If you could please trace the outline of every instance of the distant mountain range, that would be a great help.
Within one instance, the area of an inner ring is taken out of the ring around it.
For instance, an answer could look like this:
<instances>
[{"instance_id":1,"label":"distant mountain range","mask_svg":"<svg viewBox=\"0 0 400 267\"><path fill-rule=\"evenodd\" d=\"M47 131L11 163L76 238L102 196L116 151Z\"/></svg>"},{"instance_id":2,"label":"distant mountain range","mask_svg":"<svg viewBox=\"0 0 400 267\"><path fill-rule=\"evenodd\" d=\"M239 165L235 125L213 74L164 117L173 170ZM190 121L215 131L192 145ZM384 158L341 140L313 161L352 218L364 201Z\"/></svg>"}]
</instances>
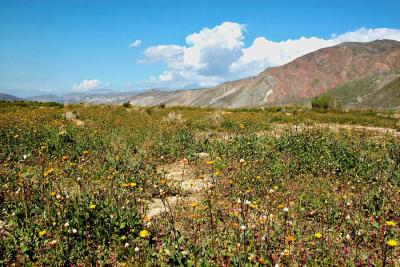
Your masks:
<instances>
[{"instance_id":1,"label":"distant mountain range","mask_svg":"<svg viewBox=\"0 0 400 267\"><path fill-rule=\"evenodd\" d=\"M23 99L17 97L9 94L1 93L0 94L0 101L22 101Z\"/></svg>"},{"instance_id":2,"label":"distant mountain range","mask_svg":"<svg viewBox=\"0 0 400 267\"><path fill-rule=\"evenodd\" d=\"M92 103L96 104L103 103L121 103L127 101L128 98L132 97L138 93L132 92L108 92L108 89L106 93L96 92L78 92L66 94L61 96L55 95L42 95L26 98L30 101L51 102L58 102L79 103Z\"/></svg>"},{"instance_id":3,"label":"distant mountain range","mask_svg":"<svg viewBox=\"0 0 400 267\"><path fill-rule=\"evenodd\" d=\"M168 106L203 106L232 108L283 105L298 103L304 103L319 95L326 93L330 95L345 106L361 108L369 107L382 108L400 108L400 93L400 42L391 40L378 40L367 43L343 43L332 47L324 48L300 57L282 66L268 68L256 76L224 83L210 88L171 91L165 90L151 90L143 92L118 93L106 92L73 93L62 96L51 95L34 97L29 99L39 101L74 102L105 103L120 103L128 101L133 105L146 106L164 104Z\"/></svg>"}]
</instances>

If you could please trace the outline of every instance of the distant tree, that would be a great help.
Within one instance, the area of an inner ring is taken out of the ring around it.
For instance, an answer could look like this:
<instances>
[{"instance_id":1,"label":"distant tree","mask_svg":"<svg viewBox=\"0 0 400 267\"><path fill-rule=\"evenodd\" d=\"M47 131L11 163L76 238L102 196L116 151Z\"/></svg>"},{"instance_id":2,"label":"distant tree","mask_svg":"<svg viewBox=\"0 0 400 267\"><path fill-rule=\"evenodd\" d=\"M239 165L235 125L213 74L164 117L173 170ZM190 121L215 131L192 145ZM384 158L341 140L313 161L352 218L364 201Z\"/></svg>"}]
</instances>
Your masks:
<instances>
[{"instance_id":1,"label":"distant tree","mask_svg":"<svg viewBox=\"0 0 400 267\"><path fill-rule=\"evenodd\" d=\"M326 95L322 95L313 99L311 103L313 109L324 110L326 110L334 107L334 101L331 96Z\"/></svg>"},{"instance_id":2,"label":"distant tree","mask_svg":"<svg viewBox=\"0 0 400 267\"><path fill-rule=\"evenodd\" d=\"M129 101L123 103L123 107L127 108L131 107L131 105Z\"/></svg>"}]
</instances>

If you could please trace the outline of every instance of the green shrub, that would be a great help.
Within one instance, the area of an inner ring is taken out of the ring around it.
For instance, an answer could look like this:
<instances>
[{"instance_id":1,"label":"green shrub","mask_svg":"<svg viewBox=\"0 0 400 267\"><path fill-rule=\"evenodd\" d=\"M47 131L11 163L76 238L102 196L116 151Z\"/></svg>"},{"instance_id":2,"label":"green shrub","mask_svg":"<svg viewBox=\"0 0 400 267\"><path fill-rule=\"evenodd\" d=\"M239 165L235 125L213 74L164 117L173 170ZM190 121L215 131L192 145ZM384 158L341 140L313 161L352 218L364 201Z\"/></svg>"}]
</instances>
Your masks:
<instances>
[{"instance_id":1,"label":"green shrub","mask_svg":"<svg viewBox=\"0 0 400 267\"><path fill-rule=\"evenodd\" d=\"M326 110L334 107L334 103L333 98L327 95L322 95L313 99L311 103L313 109L324 110Z\"/></svg>"},{"instance_id":2,"label":"green shrub","mask_svg":"<svg viewBox=\"0 0 400 267\"><path fill-rule=\"evenodd\" d=\"M124 102L123 105L123 107L127 108L131 107L131 105L129 101L128 102Z\"/></svg>"}]
</instances>

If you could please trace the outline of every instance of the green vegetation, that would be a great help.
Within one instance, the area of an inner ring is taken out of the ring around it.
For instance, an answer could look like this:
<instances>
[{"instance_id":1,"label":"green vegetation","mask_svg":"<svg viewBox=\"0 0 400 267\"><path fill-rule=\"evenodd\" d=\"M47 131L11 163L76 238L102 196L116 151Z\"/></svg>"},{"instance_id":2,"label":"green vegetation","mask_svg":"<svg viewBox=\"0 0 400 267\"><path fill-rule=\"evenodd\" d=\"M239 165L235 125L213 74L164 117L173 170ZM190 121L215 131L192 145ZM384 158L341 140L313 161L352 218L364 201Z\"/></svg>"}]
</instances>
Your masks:
<instances>
[{"instance_id":1,"label":"green vegetation","mask_svg":"<svg viewBox=\"0 0 400 267\"><path fill-rule=\"evenodd\" d=\"M277 264L284 266L306 265L310 266L399 265L400 158L400 142L395 131L390 134L359 129L328 130L317 126L324 124L336 124L383 127L394 129L398 120L389 112L329 110L325 113L292 107L240 110L224 110L189 108L98 106L76 106L33 108L37 105L4 104L0 109L0 265L62 265L163 266L167 265L194 266L269 266ZM157 201L162 205L157 212L151 204Z\"/></svg>"},{"instance_id":2,"label":"green vegetation","mask_svg":"<svg viewBox=\"0 0 400 267\"><path fill-rule=\"evenodd\" d=\"M4 101L0 100L0 112L5 111L9 111L10 109L14 109L14 110L20 107L25 107L35 109L35 108L46 107L55 107L62 108L63 104L58 103L54 102L46 102L26 101Z\"/></svg>"},{"instance_id":3,"label":"green vegetation","mask_svg":"<svg viewBox=\"0 0 400 267\"><path fill-rule=\"evenodd\" d=\"M396 70L379 74L374 76L359 80L352 81L339 86L328 91L326 94L334 99L341 105L343 106L355 108L372 108L395 109L400 109L400 70Z\"/></svg>"},{"instance_id":4,"label":"green vegetation","mask_svg":"<svg viewBox=\"0 0 400 267\"><path fill-rule=\"evenodd\" d=\"M333 98L325 94L322 95L317 97L312 100L311 103L313 109L322 110L332 109L334 107L334 103Z\"/></svg>"}]
</instances>

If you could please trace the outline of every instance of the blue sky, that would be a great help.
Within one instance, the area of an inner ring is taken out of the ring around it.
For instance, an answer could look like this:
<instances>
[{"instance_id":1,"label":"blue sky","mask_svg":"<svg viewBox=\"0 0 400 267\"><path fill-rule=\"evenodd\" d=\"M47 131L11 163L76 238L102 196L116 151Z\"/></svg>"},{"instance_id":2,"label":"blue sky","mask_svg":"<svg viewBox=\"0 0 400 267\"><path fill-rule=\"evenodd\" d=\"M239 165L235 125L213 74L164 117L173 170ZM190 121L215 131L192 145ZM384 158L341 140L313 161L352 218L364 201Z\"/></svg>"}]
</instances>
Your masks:
<instances>
[{"instance_id":1,"label":"blue sky","mask_svg":"<svg viewBox=\"0 0 400 267\"><path fill-rule=\"evenodd\" d=\"M400 40L400 1L352 1L348 0L338 1L258 1L254 0L240 1L188 1L131 1L25 0L0 0L0 91L20 96L54 93L61 94L76 91L84 92L105 87L117 91L127 91L158 87L181 88L213 85L225 81L256 74L264 68L283 64L308 52L345 41L368 41L385 38Z\"/></svg>"}]
</instances>

